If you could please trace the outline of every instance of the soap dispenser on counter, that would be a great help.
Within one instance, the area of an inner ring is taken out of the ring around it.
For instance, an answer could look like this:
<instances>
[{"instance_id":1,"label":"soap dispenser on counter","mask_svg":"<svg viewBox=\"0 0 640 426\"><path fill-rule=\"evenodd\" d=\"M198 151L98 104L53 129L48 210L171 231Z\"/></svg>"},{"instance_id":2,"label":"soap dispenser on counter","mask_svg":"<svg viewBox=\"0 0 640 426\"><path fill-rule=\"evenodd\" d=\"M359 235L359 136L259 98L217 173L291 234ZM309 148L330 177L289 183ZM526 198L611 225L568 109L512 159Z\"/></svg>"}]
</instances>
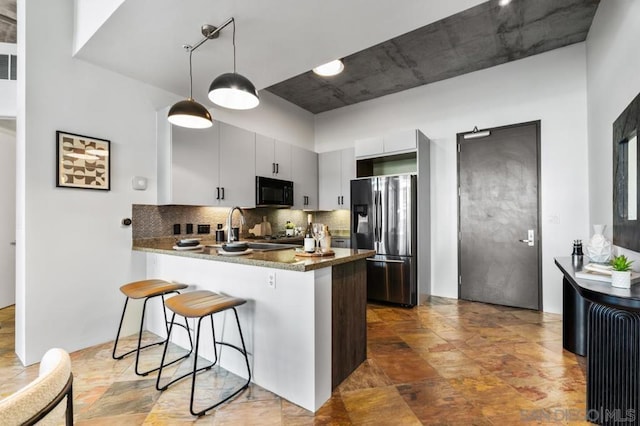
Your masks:
<instances>
[{"instance_id":1,"label":"soap dispenser on counter","mask_svg":"<svg viewBox=\"0 0 640 426\"><path fill-rule=\"evenodd\" d=\"M217 224L217 228L215 234L216 243L217 242L223 242L226 240L225 236L225 232L223 228L223 224Z\"/></svg>"}]
</instances>

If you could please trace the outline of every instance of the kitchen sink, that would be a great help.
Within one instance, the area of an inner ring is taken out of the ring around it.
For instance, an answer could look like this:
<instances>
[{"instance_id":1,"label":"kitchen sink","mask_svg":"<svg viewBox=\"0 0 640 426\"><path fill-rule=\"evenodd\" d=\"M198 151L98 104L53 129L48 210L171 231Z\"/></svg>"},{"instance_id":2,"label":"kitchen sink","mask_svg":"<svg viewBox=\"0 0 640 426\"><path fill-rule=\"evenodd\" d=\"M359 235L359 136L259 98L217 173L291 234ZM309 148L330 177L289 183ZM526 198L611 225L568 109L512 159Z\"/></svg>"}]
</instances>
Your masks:
<instances>
[{"instance_id":1,"label":"kitchen sink","mask_svg":"<svg viewBox=\"0 0 640 426\"><path fill-rule=\"evenodd\" d=\"M300 247L300 245L291 244L275 243L256 242L240 241L246 243L248 248L252 249L255 251L271 251L291 249L298 247ZM221 248L223 244L219 243L217 244L208 245L208 247Z\"/></svg>"},{"instance_id":2,"label":"kitchen sink","mask_svg":"<svg viewBox=\"0 0 640 426\"><path fill-rule=\"evenodd\" d=\"M272 243L266 243L248 242L247 244L249 248L253 249L255 251L271 251L280 250L291 249L297 246L292 244Z\"/></svg>"}]
</instances>

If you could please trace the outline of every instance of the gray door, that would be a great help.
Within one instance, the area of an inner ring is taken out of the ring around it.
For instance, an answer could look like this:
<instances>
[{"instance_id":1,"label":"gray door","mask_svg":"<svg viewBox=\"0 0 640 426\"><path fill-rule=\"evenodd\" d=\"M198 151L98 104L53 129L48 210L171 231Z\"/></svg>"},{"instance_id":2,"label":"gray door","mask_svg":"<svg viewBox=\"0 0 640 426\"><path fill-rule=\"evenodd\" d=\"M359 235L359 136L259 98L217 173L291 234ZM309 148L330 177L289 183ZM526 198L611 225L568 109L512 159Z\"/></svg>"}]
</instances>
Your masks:
<instances>
[{"instance_id":1,"label":"gray door","mask_svg":"<svg viewBox=\"0 0 640 426\"><path fill-rule=\"evenodd\" d=\"M488 137L466 138L464 134L458 134L459 228L459 296L463 299L533 309L541 309L539 211L539 121L517 125L490 129Z\"/></svg>"}]
</instances>

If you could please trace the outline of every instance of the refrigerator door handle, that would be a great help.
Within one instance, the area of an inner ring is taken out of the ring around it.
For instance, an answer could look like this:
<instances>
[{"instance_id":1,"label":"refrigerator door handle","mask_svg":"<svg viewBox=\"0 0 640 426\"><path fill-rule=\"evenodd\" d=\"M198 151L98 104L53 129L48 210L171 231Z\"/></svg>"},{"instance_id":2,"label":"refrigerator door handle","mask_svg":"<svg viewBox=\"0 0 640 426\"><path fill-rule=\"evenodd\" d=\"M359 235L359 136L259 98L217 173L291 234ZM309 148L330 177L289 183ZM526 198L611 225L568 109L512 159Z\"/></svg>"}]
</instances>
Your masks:
<instances>
[{"instance_id":1,"label":"refrigerator door handle","mask_svg":"<svg viewBox=\"0 0 640 426\"><path fill-rule=\"evenodd\" d=\"M378 200L379 192L376 190L374 190L374 204L373 208L374 212L374 240L376 248L376 252L377 250L377 242L379 241L378 224Z\"/></svg>"},{"instance_id":2,"label":"refrigerator door handle","mask_svg":"<svg viewBox=\"0 0 640 426\"><path fill-rule=\"evenodd\" d=\"M382 195L382 191L378 191L377 201L375 206L376 212L376 222L378 238L378 240L382 245L383 225L383 216Z\"/></svg>"},{"instance_id":3,"label":"refrigerator door handle","mask_svg":"<svg viewBox=\"0 0 640 426\"><path fill-rule=\"evenodd\" d=\"M366 261L374 262L389 263L406 263L402 260L386 259L384 259L366 258Z\"/></svg>"}]
</instances>

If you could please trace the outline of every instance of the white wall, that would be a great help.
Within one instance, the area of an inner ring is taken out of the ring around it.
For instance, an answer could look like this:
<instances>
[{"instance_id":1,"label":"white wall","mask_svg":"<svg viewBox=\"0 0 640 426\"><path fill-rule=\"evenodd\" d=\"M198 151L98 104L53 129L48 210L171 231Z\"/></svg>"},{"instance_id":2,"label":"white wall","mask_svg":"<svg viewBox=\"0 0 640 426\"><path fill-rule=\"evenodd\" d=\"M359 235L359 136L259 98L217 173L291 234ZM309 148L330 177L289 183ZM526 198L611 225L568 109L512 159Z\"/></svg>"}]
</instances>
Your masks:
<instances>
[{"instance_id":1,"label":"white wall","mask_svg":"<svg viewBox=\"0 0 640 426\"><path fill-rule=\"evenodd\" d=\"M5 117L15 118L17 107L16 103L17 93L17 82L14 80L0 80L0 118ZM0 43L0 54L17 55L17 45L13 43Z\"/></svg>"},{"instance_id":2,"label":"white wall","mask_svg":"<svg viewBox=\"0 0 640 426\"><path fill-rule=\"evenodd\" d=\"M134 259L131 254L131 229L120 226L120 220L131 215L131 203L154 203L156 194L155 170L155 102L169 103L172 96L137 82L71 58L73 27L73 0L35 0L19 4L19 20L22 24L18 39L21 58L19 78L26 84L18 86L19 107L17 127L18 155L18 198L17 228L18 302L16 320L18 356L27 364L37 362L47 349L56 346L71 351L114 339L123 298L118 289L124 283L145 276L144 259ZM111 192L55 187L56 129L111 140ZM148 191L135 191L130 188L133 175L147 176L150 182ZM56 29L47 32L46 43L42 43L42 31L56 21Z\"/></svg>"},{"instance_id":3,"label":"white wall","mask_svg":"<svg viewBox=\"0 0 640 426\"><path fill-rule=\"evenodd\" d=\"M314 115L307 111L281 98L263 90L259 92L260 104L256 109L241 111L234 111L222 108L210 107L212 105L206 97L206 93L203 93L199 101L208 108L214 120L218 120L230 124L310 150L314 150Z\"/></svg>"},{"instance_id":4,"label":"white wall","mask_svg":"<svg viewBox=\"0 0 640 426\"><path fill-rule=\"evenodd\" d=\"M570 254L573 239L588 236L587 142L585 44L581 43L528 58L321 114L316 117L316 149L321 152L352 146L355 139L382 134L392 129L418 128L432 140L431 156L432 228L432 295L457 298L457 193L456 133L470 130L475 126L486 128L541 119L541 215L543 270L543 308L549 312L562 312L561 274L552 262L554 257Z\"/></svg>"},{"instance_id":5,"label":"white wall","mask_svg":"<svg viewBox=\"0 0 640 426\"><path fill-rule=\"evenodd\" d=\"M14 132L0 126L0 147L3 153L0 157L0 217L2 221L0 225L0 308L15 304L15 247L9 244L15 240L15 213L16 205L15 201L16 137Z\"/></svg>"},{"instance_id":6,"label":"white wall","mask_svg":"<svg viewBox=\"0 0 640 426\"><path fill-rule=\"evenodd\" d=\"M640 57L637 46L640 39L640 26L637 21L640 16L640 2L632 0L601 1L596 14L587 41L587 79L589 134L589 203L590 223L601 223L609 225L604 235L612 239L613 208L612 179L613 123L616 119L640 91ZM631 255L636 261L635 269L640 271L640 254L624 250L627 255Z\"/></svg>"}]
</instances>

